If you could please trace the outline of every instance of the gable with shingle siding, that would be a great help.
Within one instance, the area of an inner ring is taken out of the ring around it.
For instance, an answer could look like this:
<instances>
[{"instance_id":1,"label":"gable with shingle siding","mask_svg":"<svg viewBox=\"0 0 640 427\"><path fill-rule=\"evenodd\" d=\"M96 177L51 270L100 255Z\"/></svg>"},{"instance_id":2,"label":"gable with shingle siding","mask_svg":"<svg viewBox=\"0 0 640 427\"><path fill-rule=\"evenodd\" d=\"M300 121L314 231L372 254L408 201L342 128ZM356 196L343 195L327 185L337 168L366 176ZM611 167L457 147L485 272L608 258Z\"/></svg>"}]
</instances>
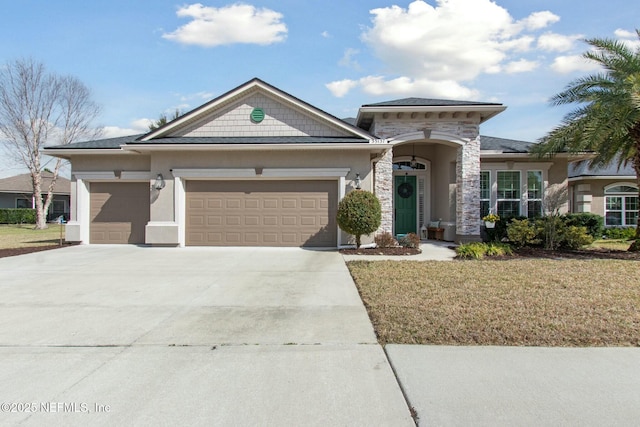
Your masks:
<instances>
[{"instance_id":1,"label":"gable with shingle siding","mask_svg":"<svg viewBox=\"0 0 640 427\"><path fill-rule=\"evenodd\" d=\"M211 114L172 133L170 137L233 137L298 136L332 137L349 136L345 131L331 126L328 122L323 122L312 116L274 99L259 92L254 92L248 96L236 101L225 107L215 111ZM251 120L251 114L254 108L261 108L265 114L264 118L259 124Z\"/></svg>"}]
</instances>

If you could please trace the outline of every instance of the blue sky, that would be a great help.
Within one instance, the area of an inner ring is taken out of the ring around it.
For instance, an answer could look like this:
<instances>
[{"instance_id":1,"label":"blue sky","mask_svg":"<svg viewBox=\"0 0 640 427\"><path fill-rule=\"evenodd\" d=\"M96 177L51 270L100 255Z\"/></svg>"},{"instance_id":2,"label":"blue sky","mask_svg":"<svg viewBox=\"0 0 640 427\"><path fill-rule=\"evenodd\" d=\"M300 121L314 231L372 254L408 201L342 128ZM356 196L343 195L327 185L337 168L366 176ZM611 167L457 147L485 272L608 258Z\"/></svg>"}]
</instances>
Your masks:
<instances>
[{"instance_id":1,"label":"blue sky","mask_svg":"<svg viewBox=\"0 0 640 427\"><path fill-rule=\"evenodd\" d=\"M355 116L359 105L410 96L502 102L508 109L482 126L482 134L534 141L559 123L566 109L548 106L547 99L575 78L595 70L578 56L588 48L583 38L606 37L637 43L633 29L640 27L640 8L628 0L570 0L428 0L424 1L354 0L339 2L294 0L177 2L173 0L133 1L113 0L75 1L17 0L3 3L3 23L0 27L0 63L27 57L43 62L52 72L75 75L89 87L103 110L97 125L105 126L105 137L144 132L147 123L165 112L188 111L256 76L338 117ZM5 165L0 176L16 173L16 165Z\"/></svg>"}]
</instances>

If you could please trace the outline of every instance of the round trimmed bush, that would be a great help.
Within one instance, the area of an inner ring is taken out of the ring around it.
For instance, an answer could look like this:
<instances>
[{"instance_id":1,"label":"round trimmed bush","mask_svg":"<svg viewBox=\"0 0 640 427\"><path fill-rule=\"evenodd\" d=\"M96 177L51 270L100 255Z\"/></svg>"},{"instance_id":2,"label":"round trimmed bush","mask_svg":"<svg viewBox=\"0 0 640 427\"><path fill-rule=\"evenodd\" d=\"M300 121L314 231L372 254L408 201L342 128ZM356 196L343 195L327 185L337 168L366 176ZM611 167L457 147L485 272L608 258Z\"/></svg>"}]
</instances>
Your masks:
<instances>
[{"instance_id":1,"label":"round trimmed bush","mask_svg":"<svg viewBox=\"0 0 640 427\"><path fill-rule=\"evenodd\" d=\"M355 236L357 248L361 247L361 236L370 234L377 230L381 223L381 206L379 200L373 193L363 190L355 190L348 193L340 202L338 206L337 217L338 226L345 232Z\"/></svg>"}]
</instances>

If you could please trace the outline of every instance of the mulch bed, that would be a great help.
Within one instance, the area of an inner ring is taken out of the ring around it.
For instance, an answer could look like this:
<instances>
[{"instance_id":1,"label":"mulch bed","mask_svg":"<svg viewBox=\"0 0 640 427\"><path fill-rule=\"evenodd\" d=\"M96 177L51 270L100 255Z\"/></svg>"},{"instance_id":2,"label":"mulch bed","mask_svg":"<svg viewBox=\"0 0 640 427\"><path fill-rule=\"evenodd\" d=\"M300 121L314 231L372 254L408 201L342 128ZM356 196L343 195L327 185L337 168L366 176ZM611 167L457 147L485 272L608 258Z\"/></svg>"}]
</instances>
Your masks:
<instances>
[{"instance_id":1,"label":"mulch bed","mask_svg":"<svg viewBox=\"0 0 640 427\"><path fill-rule=\"evenodd\" d=\"M13 256L26 254L36 252L55 249L60 248L65 246L55 245L47 245L49 246L25 247L4 249L0 249L0 258Z\"/></svg>"},{"instance_id":2,"label":"mulch bed","mask_svg":"<svg viewBox=\"0 0 640 427\"><path fill-rule=\"evenodd\" d=\"M357 249L353 248L345 249L341 249L340 252L345 255L395 255L399 256L406 255L416 255L421 253L421 250L417 248L393 247L388 248L363 248Z\"/></svg>"}]
</instances>

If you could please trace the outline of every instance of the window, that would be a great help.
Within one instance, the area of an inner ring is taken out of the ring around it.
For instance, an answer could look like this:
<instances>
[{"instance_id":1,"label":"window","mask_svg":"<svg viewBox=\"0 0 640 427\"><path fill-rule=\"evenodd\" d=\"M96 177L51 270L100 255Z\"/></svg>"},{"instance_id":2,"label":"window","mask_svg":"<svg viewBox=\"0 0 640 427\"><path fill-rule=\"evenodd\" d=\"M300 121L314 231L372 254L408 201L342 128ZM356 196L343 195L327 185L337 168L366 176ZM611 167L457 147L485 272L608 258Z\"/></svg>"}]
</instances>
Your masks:
<instances>
[{"instance_id":1,"label":"window","mask_svg":"<svg viewBox=\"0 0 640 427\"><path fill-rule=\"evenodd\" d=\"M480 176L480 218L482 218L490 213L491 182L491 178L490 171L481 171Z\"/></svg>"},{"instance_id":2,"label":"window","mask_svg":"<svg viewBox=\"0 0 640 427\"><path fill-rule=\"evenodd\" d=\"M29 199L23 198L19 198L17 199L16 200L16 208L25 208L29 209L33 207L32 201Z\"/></svg>"},{"instance_id":3,"label":"window","mask_svg":"<svg viewBox=\"0 0 640 427\"><path fill-rule=\"evenodd\" d=\"M527 171L527 216L531 219L542 216L542 208L543 188L542 171Z\"/></svg>"},{"instance_id":4,"label":"window","mask_svg":"<svg viewBox=\"0 0 640 427\"><path fill-rule=\"evenodd\" d=\"M503 218L518 216L520 215L521 192L520 181L520 171L497 171L497 214Z\"/></svg>"},{"instance_id":5,"label":"window","mask_svg":"<svg viewBox=\"0 0 640 427\"><path fill-rule=\"evenodd\" d=\"M415 168L410 167L412 166L410 161L400 161L398 162L394 162L393 165L393 170L425 170L426 168L425 164L419 162L417 163Z\"/></svg>"},{"instance_id":6,"label":"window","mask_svg":"<svg viewBox=\"0 0 640 427\"><path fill-rule=\"evenodd\" d=\"M605 188L605 226L636 226L638 222L638 212L639 206L638 190L635 185L627 184L615 184Z\"/></svg>"}]
</instances>

